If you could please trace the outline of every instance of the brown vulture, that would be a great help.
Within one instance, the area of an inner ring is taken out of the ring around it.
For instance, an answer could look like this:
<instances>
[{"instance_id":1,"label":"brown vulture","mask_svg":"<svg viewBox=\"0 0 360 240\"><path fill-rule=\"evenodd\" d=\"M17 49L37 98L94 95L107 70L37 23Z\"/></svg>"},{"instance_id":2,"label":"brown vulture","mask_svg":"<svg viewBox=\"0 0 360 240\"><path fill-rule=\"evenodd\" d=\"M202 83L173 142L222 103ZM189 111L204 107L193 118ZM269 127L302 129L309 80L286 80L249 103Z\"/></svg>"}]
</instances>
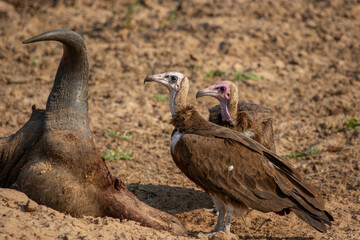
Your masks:
<instances>
[{"instance_id":1,"label":"brown vulture","mask_svg":"<svg viewBox=\"0 0 360 240\"><path fill-rule=\"evenodd\" d=\"M196 99L203 96L211 96L217 98L221 103L209 109L209 121L219 125L233 129L243 133L255 140L267 148L275 152L274 136L272 122L272 110L268 108L252 103L242 102L238 102L238 88L234 83L227 81L223 81L206 88L198 91L196 95Z\"/></svg>"},{"instance_id":2,"label":"brown vulture","mask_svg":"<svg viewBox=\"0 0 360 240\"><path fill-rule=\"evenodd\" d=\"M326 224L330 226L333 218L325 209L323 200L319 192L310 184L305 181L302 177L290 164L270 150L240 132L211 123L200 116L193 106L187 105L186 101L189 85L187 77L177 71L153 75L145 77L145 82L157 82L166 86L170 92L170 108L172 116L171 123L175 128L171 137L171 154L175 163L188 178L210 194L219 212L218 220L214 231L222 230L229 232L233 214L240 215L250 208L265 212L274 212L281 215L293 212L301 219L319 231L326 232ZM226 211L227 215L223 228L223 223Z\"/></svg>"}]
</instances>

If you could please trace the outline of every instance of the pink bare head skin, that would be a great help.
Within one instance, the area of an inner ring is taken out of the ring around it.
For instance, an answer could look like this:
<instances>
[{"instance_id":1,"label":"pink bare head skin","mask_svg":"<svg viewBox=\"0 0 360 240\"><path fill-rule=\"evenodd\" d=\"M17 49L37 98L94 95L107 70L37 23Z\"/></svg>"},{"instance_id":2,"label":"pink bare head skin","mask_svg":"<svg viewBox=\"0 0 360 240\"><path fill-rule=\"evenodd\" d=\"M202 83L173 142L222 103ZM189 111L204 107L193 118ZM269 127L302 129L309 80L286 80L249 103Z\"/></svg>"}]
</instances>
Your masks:
<instances>
[{"instance_id":1,"label":"pink bare head skin","mask_svg":"<svg viewBox=\"0 0 360 240\"><path fill-rule=\"evenodd\" d=\"M217 98L220 102L222 119L225 121L233 121L233 119L230 113L228 107L228 103L230 102L232 91L231 93L233 83L226 81L222 81L197 92L196 97L197 98L204 96L211 96Z\"/></svg>"}]
</instances>

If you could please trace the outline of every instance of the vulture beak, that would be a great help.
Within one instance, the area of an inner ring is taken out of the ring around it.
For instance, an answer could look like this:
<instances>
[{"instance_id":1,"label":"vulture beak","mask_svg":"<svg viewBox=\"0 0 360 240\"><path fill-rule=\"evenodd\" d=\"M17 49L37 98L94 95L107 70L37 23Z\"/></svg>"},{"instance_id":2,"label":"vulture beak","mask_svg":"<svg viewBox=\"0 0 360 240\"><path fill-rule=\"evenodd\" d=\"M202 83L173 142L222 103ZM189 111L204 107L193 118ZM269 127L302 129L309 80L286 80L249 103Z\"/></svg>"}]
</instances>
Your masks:
<instances>
[{"instance_id":1,"label":"vulture beak","mask_svg":"<svg viewBox=\"0 0 360 240\"><path fill-rule=\"evenodd\" d=\"M144 85L147 82L157 82L162 84L166 86L167 87L169 87L169 82L167 78L165 76L167 75L164 73L162 74L148 75L144 80Z\"/></svg>"},{"instance_id":2,"label":"vulture beak","mask_svg":"<svg viewBox=\"0 0 360 240\"><path fill-rule=\"evenodd\" d=\"M211 86L210 87L200 90L196 93L196 98L202 97L205 96L211 96L217 98L218 98L218 92L213 88L215 87Z\"/></svg>"}]
</instances>

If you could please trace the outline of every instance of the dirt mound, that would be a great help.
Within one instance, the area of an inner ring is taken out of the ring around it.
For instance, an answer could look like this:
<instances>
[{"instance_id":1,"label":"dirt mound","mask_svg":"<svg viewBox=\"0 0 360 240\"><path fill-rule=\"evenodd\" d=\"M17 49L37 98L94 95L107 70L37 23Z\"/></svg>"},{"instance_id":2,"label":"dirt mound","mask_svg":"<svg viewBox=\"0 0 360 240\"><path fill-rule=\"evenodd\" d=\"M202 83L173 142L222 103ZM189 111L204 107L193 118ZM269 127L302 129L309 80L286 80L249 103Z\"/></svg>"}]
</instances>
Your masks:
<instances>
[{"instance_id":1,"label":"dirt mound","mask_svg":"<svg viewBox=\"0 0 360 240\"><path fill-rule=\"evenodd\" d=\"M128 1L12 1L0 1L0 114L0 136L7 136L18 130L29 118L32 104L44 109L62 53L58 43L41 43L34 45L21 45L23 40L48 30L61 28L74 30L83 36L87 44L91 74L89 90L90 125L97 145L103 153L120 148L132 152L132 158L106 162L113 174L123 180L140 199L152 206L177 215L190 232L209 231L214 228L217 219L206 208L212 208L211 200L179 171L172 161L169 150L171 127L168 123L170 118L169 105L163 101L168 91L155 85L143 86L143 79L148 74L169 71L182 71L191 80L189 99L205 117L208 113L206 109L218 103L210 98L195 100L197 90L221 80L236 81L241 100L260 104L273 109L277 152L282 156L289 155L289 160L323 194L329 211L335 218L334 226L325 234L318 233L292 214L284 217L252 211L246 217L233 219L232 231L250 238L360 239L360 171L360 132L353 118L360 120L360 50L360 5L357 0L335 1L331 0L313 1L260 1L240 0L213 1L203 0L181 1L145 0L140 2ZM133 238L138 239L175 238L167 233L141 227L133 222L121 222L117 219L84 217L76 219L30 201L30 211L24 210L29 199L22 194L8 189L1 189L0 238L18 239L22 237L35 238L102 238L106 239ZM213 77L208 72L216 70L221 73ZM245 72L254 79L243 77Z\"/></svg>"}]
</instances>

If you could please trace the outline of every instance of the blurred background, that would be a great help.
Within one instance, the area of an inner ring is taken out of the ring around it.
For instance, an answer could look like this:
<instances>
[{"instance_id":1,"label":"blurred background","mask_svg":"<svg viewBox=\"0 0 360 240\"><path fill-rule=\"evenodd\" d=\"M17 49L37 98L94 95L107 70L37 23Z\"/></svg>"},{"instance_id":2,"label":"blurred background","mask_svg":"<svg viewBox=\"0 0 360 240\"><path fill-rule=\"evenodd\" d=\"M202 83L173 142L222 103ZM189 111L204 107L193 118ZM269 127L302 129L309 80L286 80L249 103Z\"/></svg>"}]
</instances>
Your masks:
<instances>
[{"instance_id":1,"label":"blurred background","mask_svg":"<svg viewBox=\"0 0 360 240\"><path fill-rule=\"evenodd\" d=\"M171 159L169 148L171 131L167 89L157 84L142 84L146 74L179 71L188 76L190 83L188 102L195 105L203 117L208 118L208 108L219 103L213 98L194 99L198 90L222 80L232 81L239 87L239 100L256 103L272 109L277 153L287 159L319 189L326 200L327 208L335 218L334 227L326 234L319 234L293 215L284 217L252 211L246 217L234 219L232 231L257 239L312 239L360 239L360 175L359 171L360 153L360 2L356 0L263 0L217 0L164 1L160 0L122 1L73 1L65 0L41 1L0 0L0 137L8 136L17 131L29 118L32 104L44 109L62 54L61 43L50 42L22 45L23 40L52 29L70 29L80 34L86 41L90 66L89 93L90 124L97 145L113 174L123 180L140 199L155 207L177 215L189 231L210 231L215 226L216 218L204 208L212 208L211 200L179 171ZM89 217L84 226L78 227L78 233L54 230L65 228L64 215L59 213L53 218L47 219L47 211L39 209L36 216L27 216L15 207L5 207L18 200L1 197L8 215L0 217L0 233L17 238L22 236L79 237L92 226L100 232ZM138 238L147 231L155 238L168 238L168 235L127 223L121 223L111 220L109 224L114 227L101 233L108 239L115 238L117 228L129 227L125 236ZM27 231L6 227L9 221L16 225L29 226ZM46 228L38 221L42 218L58 223Z\"/></svg>"}]
</instances>

